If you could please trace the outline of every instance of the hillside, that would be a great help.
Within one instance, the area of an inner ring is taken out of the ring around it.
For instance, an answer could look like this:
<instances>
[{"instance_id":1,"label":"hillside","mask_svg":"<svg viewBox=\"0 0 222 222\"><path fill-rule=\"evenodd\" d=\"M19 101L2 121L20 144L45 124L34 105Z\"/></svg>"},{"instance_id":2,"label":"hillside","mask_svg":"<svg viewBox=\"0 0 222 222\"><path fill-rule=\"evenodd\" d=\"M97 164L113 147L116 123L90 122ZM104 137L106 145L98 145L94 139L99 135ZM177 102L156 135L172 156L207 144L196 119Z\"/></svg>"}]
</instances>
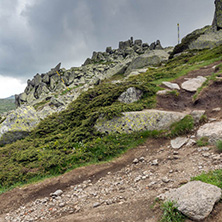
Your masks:
<instances>
[{"instance_id":1,"label":"hillside","mask_svg":"<svg viewBox=\"0 0 222 222\"><path fill-rule=\"evenodd\" d=\"M126 41L120 41L117 50L107 46L105 52L93 52L92 57L87 59L81 67L61 68L61 63L46 73L35 75L32 80L27 80L27 86L23 93L15 96L17 109L1 114L0 125L0 221L96 221L144 221L148 222L167 221L221 221L222 211L221 197L222 179L222 47L221 37L222 33L219 17L216 12L213 25L195 31L185 37L180 44L175 47L163 48L159 40L150 44L131 38ZM10 100L2 100L3 108L12 109L7 105ZM216 7L219 1L215 1Z\"/></svg>"},{"instance_id":2,"label":"hillside","mask_svg":"<svg viewBox=\"0 0 222 222\"><path fill-rule=\"evenodd\" d=\"M137 149L126 154L127 161L125 163L120 161L120 165L107 165L107 170L101 165L95 166L95 172L92 168L92 174L98 175L93 179L94 183L108 171L116 172L116 175L121 175L123 171L129 171L128 166L133 159L143 157L141 168L144 172L148 169L152 173L157 176L159 174L153 169L148 167L150 161L157 159L164 164L164 159L171 154L167 154L170 150L163 147L169 147L168 142L170 138L184 134L193 135L198 126L193 127L192 119L178 123L186 125L179 129L173 127L170 131L136 132L129 134L116 134L108 135L95 131L93 126L97 119L102 115L108 119L118 116L124 111L137 111L145 109L155 108L166 110L175 110L182 111L199 109L205 110L208 118L221 119L220 112L212 111L216 108L221 107L221 99L216 93L220 88L220 78L222 71L221 58L222 46L213 49L197 52L195 51L183 54L175 58L160 66L148 68L146 72L139 73L135 76L127 77L120 75L115 76L115 83L112 83L114 77L105 80L91 89L83 93L63 111L52 115L44 119L36 129L26 138L5 146L1 147L1 171L0 176L3 191L7 187L38 180L42 178L60 174L79 166L108 160L140 144L144 144L140 154L137 154ZM168 93L162 96L156 96L156 92L161 89L163 81L173 81L180 84L188 77L195 77L199 75L207 76L207 80L197 93L187 93L185 89L181 91L172 90ZM44 185L40 186L32 195L37 195L36 198L46 196L58 189L65 189L82 181L93 176L84 176L84 169L79 175L82 179L79 180L71 179L68 172L64 178L67 182L62 182L63 185L58 185L61 183L59 179L52 179ZM143 91L143 95L141 99L136 102L129 104L118 102L117 98L130 87L135 87ZM189 180L191 176L197 176L201 171L195 170L191 172L185 171L182 179ZM190 155L189 149L199 149L191 147L188 149L184 148L178 153L171 153L178 156ZM209 166L206 162L202 165L207 171L213 169L209 160ZM136 165L135 172L134 167L130 170L135 176L141 165ZM136 183L132 181L135 185L135 189L141 190L143 185L139 183L137 188ZM199 155L198 150L195 154L197 159L202 158L204 163L204 158ZM15 199L9 196L8 201L9 205ZM151 149L152 153L141 152L145 149ZM145 184L152 183L153 177L150 177L149 182L145 180ZM175 186L179 181L172 178L174 182L171 186ZM154 192L150 198L154 195L158 188L154 186ZM2 204L7 207L7 201L3 201ZM164 173L160 173L159 178L164 177ZM28 201L25 197L20 203ZM120 200L116 203L125 202L123 197L122 201ZM0 211L5 212L3 205ZM80 206L80 212L85 212ZM180 164L180 157L176 158ZM69 210L61 213L65 215ZM159 138L153 139L147 141L148 138ZM52 214L56 217L61 214ZM210 101L215 102L209 106ZM13 210L19 205L15 204ZM163 168L168 169L168 164ZM85 167L86 171L91 168ZM191 164L187 162L187 167ZM120 192L122 197L124 192ZM148 145L152 143L157 145ZM5 199L4 195L0 197ZM159 151L158 147L162 147ZM45 192L45 185L47 188Z\"/></svg>"},{"instance_id":3,"label":"hillside","mask_svg":"<svg viewBox=\"0 0 222 222\"><path fill-rule=\"evenodd\" d=\"M9 112L7 111L14 110L16 108L15 104L15 100L13 99L0 99L0 114L1 114L5 112Z\"/></svg>"}]
</instances>

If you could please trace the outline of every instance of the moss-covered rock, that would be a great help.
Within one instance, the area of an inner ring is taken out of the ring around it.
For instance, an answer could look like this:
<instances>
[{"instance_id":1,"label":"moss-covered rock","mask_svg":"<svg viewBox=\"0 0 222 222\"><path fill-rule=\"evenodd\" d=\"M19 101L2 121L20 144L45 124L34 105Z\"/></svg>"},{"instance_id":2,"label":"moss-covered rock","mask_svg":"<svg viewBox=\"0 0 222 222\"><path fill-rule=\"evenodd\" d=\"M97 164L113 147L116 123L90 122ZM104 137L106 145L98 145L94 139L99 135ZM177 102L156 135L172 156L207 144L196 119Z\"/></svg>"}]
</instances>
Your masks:
<instances>
[{"instance_id":1,"label":"moss-covered rock","mask_svg":"<svg viewBox=\"0 0 222 222\"><path fill-rule=\"evenodd\" d=\"M35 110L33 107L28 106L26 107L21 107L10 113L6 118L0 125L0 145L11 143L19 139L21 139L28 135L31 130L39 123L39 119Z\"/></svg>"},{"instance_id":2,"label":"moss-covered rock","mask_svg":"<svg viewBox=\"0 0 222 222\"><path fill-rule=\"evenodd\" d=\"M99 119L96 124L95 127L97 130L103 133L128 133L138 131L151 130L149 131L158 130L165 130L169 128L174 122L177 122L185 117L186 115L185 113L173 112L169 111L151 110L143 110L145 111L131 112L125 112L122 117L118 117L114 118L111 120Z\"/></svg>"}]
</instances>

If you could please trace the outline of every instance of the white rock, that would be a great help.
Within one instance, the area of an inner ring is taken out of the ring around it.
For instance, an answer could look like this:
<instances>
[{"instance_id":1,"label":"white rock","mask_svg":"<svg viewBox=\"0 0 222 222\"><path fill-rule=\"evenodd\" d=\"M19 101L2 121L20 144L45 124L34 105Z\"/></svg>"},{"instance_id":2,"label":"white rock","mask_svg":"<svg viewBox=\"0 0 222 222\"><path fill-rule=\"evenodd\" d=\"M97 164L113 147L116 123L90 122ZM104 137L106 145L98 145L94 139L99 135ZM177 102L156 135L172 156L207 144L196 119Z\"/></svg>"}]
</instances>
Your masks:
<instances>
[{"instance_id":1,"label":"white rock","mask_svg":"<svg viewBox=\"0 0 222 222\"><path fill-rule=\"evenodd\" d=\"M158 95L165 95L171 91L172 90L166 89L165 90L161 90L156 93Z\"/></svg>"},{"instance_id":2,"label":"white rock","mask_svg":"<svg viewBox=\"0 0 222 222\"><path fill-rule=\"evenodd\" d=\"M198 88L202 86L202 85L207 79L205 77L199 76L197 78L193 78L188 80L183 83L182 82L181 88L187 91L192 92L196 92Z\"/></svg>"},{"instance_id":3,"label":"white rock","mask_svg":"<svg viewBox=\"0 0 222 222\"><path fill-rule=\"evenodd\" d=\"M60 190L56 190L53 194L52 192L52 196L59 196L63 194L63 191L59 189Z\"/></svg>"},{"instance_id":4,"label":"white rock","mask_svg":"<svg viewBox=\"0 0 222 222\"><path fill-rule=\"evenodd\" d=\"M173 140L171 140L171 147L174 149L180 149L183 145L187 143L189 139L185 137L178 137Z\"/></svg>"},{"instance_id":5,"label":"white rock","mask_svg":"<svg viewBox=\"0 0 222 222\"><path fill-rule=\"evenodd\" d=\"M192 181L175 190L172 190L164 194L164 196L166 200L175 201L178 209L180 211L185 215L194 220L202 220L208 216L211 212L215 203L219 201L221 197L221 189L213 185L208 184L198 181Z\"/></svg>"},{"instance_id":6,"label":"white rock","mask_svg":"<svg viewBox=\"0 0 222 222\"><path fill-rule=\"evenodd\" d=\"M219 107L215 108L211 111L219 112L220 110L221 112L221 108Z\"/></svg>"},{"instance_id":7,"label":"white rock","mask_svg":"<svg viewBox=\"0 0 222 222\"><path fill-rule=\"evenodd\" d=\"M200 139L202 137L208 137L208 141L212 144L215 144L218 140L222 140L222 121L218 121L220 122L216 122L208 123L200 127L197 132L197 138Z\"/></svg>"},{"instance_id":8,"label":"white rock","mask_svg":"<svg viewBox=\"0 0 222 222\"><path fill-rule=\"evenodd\" d=\"M186 145L187 146L192 146L197 143L196 142L194 139L189 139Z\"/></svg>"},{"instance_id":9,"label":"white rock","mask_svg":"<svg viewBox=\"0 0 222 222\"><path fill-rule=\"evenodd\" d=\"M180 90L180 88L178 84L164 81L165 82L162 82L163 85L173 90L176 90L174 89Z\"/></svg>"}]
</instances>

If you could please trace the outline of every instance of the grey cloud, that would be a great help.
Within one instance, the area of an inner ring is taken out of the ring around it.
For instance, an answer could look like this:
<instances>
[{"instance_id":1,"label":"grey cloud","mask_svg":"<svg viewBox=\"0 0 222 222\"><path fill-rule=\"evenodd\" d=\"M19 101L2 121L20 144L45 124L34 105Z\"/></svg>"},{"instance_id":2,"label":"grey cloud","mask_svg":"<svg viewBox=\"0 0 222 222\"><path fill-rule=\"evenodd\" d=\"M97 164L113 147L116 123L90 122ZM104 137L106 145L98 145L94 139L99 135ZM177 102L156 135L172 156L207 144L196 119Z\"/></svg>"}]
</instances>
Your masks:
<instances>
[{"instance_id":1,"label":"grey cloud","mask_svg":"<svg viewBox=\"0 0 222 222\"><path fill-rule=\"evenodd\" d=\"M0 74L17 77L25 79L30 78L37 72L45 72L61 61L63 66L66 68L79 65L88 57L90 57L93 51L104 51L106 46L110 46L117 48L119 41L129 39L132 35L135 38L140 38L145 42L151 43L159 38L164 46L173 45L177 44L177 32L176 25L179 21L181 25L181 37L196 29L211 23L214 11L214 5L212 0L108 0L32 0L33 4L28 5L20 14L16 14L18 3L16 0L0 0Z\"/></svg>"}]
</instances>

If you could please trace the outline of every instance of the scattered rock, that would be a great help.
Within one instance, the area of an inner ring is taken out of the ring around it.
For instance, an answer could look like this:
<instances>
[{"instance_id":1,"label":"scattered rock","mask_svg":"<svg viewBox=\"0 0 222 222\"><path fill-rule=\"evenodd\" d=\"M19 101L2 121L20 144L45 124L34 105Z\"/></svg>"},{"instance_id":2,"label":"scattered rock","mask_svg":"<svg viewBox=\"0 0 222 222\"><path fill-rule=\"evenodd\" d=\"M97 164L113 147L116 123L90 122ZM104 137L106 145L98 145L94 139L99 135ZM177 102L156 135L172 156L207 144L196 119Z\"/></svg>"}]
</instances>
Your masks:
<instances>
[{"instance_id":1,"label":"scattered rock","mask_svg":"<svg viewBox=\"0 0 222 222\"><path fill-rule=\"evenodd\" d=\"M202 137L207 137L209 142L212 144L215 144L218 140L222 140L222 121L217 122L207 123L199 128L197 132L197 138L200 139Z\"/></svg>"},{"instance_id":2,"label":"scattered rock","mask_svg":"<svg viewBox=\"0 0 222 222\"><path fill-rule=\"evenodd\" d=\"M185 137L177 137L176 139L172 140L171 141L171 147L174 149L179 149L188 142L189 139Z\"/></svg>"},{"instance_id":3,"label":"scattered rock","mask_svg":"<svg viewBox=\"0 0 222 222\"><path fill-rule=\"evenodd\" d=\"M158 164L158 159L156 159L152 161L151 165L157 166L159 163Z\"/></svg>"},{"instance_id":4,"label":"scattered rock","mask_svg":"<svg viewBox=\"0 0 222 222\"><path fill-rule=\"evenodd\" d=\"M187 146L192 146L196 144L196 141L193 139L189 139L186 145Z\"/></svg>"},{"instance_id":5,"label":"scattered rock","mask_svg":"<svg viewBox=\"0 0 222 222\"><path fill-rule=\"evenodd\" d=\"M97 202L93 204L93 208L96 208L100 206L102 204L98 202Z\"/></svg>"},{"instance_id":6,"label":"scattered rock","mask_svg":"<svg viewBox=\"0 0 222 222\"><path fill-rule=\"evenodd\" d=\"M178 209L180 211L185 215L190 218L194 220L202 220L208 216L211 212L215 203L219 201L221 197L221 189L213 185L208 184L198 181L193 181L188 183L177 189L169 191L165 195L166 200L175 201Z\"/></svg>"},{"instance_id":7,"label":"scattered rock","mask_svg":"<svg viewBox=\"0 0 222 222\"><path fill-rule=\"evenodd\" d=\"M217 112L220 112L221 110L221 108L219 107L215 108L211 111Z\"/></svg>"},{"instance_id":8,"label":"scattered rock","mask_svg":"<svg viewBox=\"0 0 222 222\"><path fill-rule=\"evenodd\" d=\"M53 194L52 192L51 196L61 196L63 193L63 191L59 189L60 190L56 190Z\"/></svg>"},{"instance_id":9,"label":"scattered rock","mask_svg":"<svg viewBox=\"0 0 222 222\"><path fill-rule=\"evenodd\" d=\"M133 161L134 165L135 164L139 163L139 161L136 157Z\"/></svg>"},{"instance_id":10,"label":"scattered rock","mask_svg":"<svg viewBox=\"0 0 222 222\"><path fill-rule=\"evenodd\" d=\"M164 81L165 82L162 82L163 85L171 89L172 90L176 90L174 89L179 90L180 90L180 88L178 84L177 83L173 83Z\"/></svg>"},{"instance_id":11,"label":"scattered rock","mask_svg":"<svg viewBox=\"0 0 222 222\"><path fill-rule=\"evenodd\" d=\"M158 96L159 94L159 96L168 94L168 93L172 91L168 89L164 89L166 90L161 90L156 93Z\"/></svg>"},{"instance_id":12,"label":"scattered rock","mask_svg":"<svg viewBox=\"0 0 222 222\"><path fill-rule=\"evenodd\" d=\"M193 78L188 80L183 83L182 82L181 88L187 91L192 92L196 92L198 88L202 86L202 85L207 79L205 77L199 76L195 78Z\"/></svg>"},{"instance_id":13,"label":"scattered rock","mask_svg":"<svg viewBox=\"0 0 222 222\"><path fill-rule=\"evenodd\" d=\"M201 118L205 113L207 111L203 110L193 110L190 114L193 118L194 119L194 123L197 124L198 124L201 119Z\"/></svg>"}]
</instances>

